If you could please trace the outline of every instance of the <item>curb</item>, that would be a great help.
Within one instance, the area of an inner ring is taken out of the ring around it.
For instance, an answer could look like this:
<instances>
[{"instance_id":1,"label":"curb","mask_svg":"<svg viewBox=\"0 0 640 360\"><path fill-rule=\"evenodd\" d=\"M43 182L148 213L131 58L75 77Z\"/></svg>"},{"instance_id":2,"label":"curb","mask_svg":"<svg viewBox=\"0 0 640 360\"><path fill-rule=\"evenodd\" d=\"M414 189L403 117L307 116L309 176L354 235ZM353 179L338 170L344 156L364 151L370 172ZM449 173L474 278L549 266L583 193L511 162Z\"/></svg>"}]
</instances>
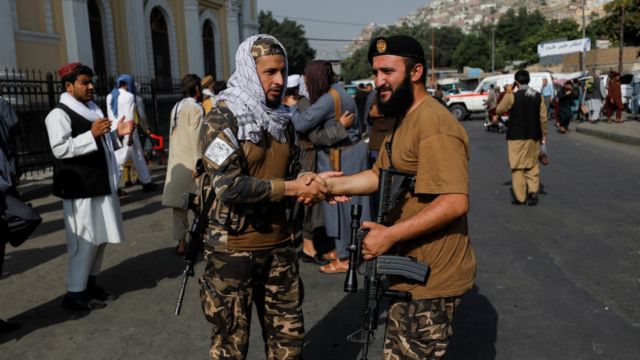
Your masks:
<instances>
[{"instance_id":1,"label":"curb","mask_svg":"<svg viewBox=\"0 0 640 360\"><path fill-rule=\"evenodd\" d=\"M598 137L616 142L621 143L632 145L640 146L640 137L626 134L609 132L585 127L577 126L575 130L576 132Z\"/></svg>"}]
</instances>

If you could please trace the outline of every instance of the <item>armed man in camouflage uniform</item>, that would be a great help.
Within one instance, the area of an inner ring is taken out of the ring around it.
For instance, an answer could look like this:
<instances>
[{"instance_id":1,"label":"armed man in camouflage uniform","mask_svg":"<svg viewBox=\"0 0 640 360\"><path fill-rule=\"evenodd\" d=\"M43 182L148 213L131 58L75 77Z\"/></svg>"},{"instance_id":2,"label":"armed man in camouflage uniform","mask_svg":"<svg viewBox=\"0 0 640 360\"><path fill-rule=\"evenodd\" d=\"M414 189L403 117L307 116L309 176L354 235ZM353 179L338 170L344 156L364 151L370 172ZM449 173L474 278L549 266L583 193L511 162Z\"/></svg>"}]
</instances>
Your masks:
<instances>
[{"instance_id":1,"label":"armed man in camouflage uniform","mask_svg":"<svg viewBox=\"0 0 640 360\"><path fill-rule=\"evenodd\" d=\"M204 238L206 269L200 281L202 286L201 299L205 316L212 325L210 359L244 359L247 354L252 303L255 301L263 330L268 359L297 359L301 357L304 333L303 318L301 307L303 294L295 250L287 224L285 196L295 197L306 203L322 199L326 188L316 174L306 173L294 180L284 181L289 177L294 151L291 134L289 112L281 103L286 88L287 70L286 51L276 39L267 35L257 35L249 38L240 45L236 55L236 69L229 81L229 88L219 95L216 106L209 112L202 127L200 142L206 169L204 192L215 190L216 199L210 212L210 223Z\"/></svg>"}]
</instances>

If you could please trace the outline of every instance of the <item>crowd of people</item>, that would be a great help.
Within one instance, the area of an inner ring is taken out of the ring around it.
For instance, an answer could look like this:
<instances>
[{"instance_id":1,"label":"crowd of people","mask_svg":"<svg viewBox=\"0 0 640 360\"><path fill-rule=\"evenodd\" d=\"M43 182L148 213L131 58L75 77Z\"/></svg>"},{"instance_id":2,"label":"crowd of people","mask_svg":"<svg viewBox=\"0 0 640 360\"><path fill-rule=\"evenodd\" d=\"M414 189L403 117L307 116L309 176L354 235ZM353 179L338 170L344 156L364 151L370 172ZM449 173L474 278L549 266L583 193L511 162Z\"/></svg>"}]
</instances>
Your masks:
<instances>
[{"instance_id":1,"label":"crowd of people","mask_svg":"<svg viewBox=\"0 0 640 360\"><path fill-rule=\"evenodd\" d=\"M402 35L372 39L367 56L375 78L375 88L363 86L354 100L339 83L329 61L309 61L302 74L288 74L286 49L276 38L262 33L245 39L236 53L235 70L227 83L189 73L182 80L183 99L174 106L169 117L169 156L161 203L171 209L172 236L178 254L184 253L193 216L185 204L183 193L197 193L208 222L203 238L205 269L200 279L203 316L212 324L210 358L246 358L252 307L256 304L268 359L301 359L305 328L302 312L303 288L297 260L317 264L321 273L345 273L349 267L350 205L362 206L362 228L369 232L362 241L362 258L368 261L387 253L411 257L430 266L427 282L390 277L391 289L410 293L411 299L392 299L388 313L384 350L385 358L441 359L445 356L455 311L463 294L473 286L477 264L469 238L466 216L468 209L468 138L463 128L439 101L427 93L424 50L414 38ZM97 284L107 243L121 243L125 238L119 195L120 184L134 181L124 173L130 160L144 191L155 190L138 134L150 134L134 77L121 73L106 101L106 116L94 102L93 70L80 63L69 63L58 70L64 91L45 121L54 160L53 195L62 198L68 255L67 287L62 306L70 311L90 311L104 308L119 295ZM372 200L383 168L411 174L411 182L401 185L396 210L384 225L370 221L377 205ZM294 237L299 222L303 223L301 250ZM316 246L323 241L334 250L321 252Z\"/></svg>"},{"instance_id":2,"label":"crowd of people","mask_svg":"<svg viewBox=\"0 0 640 360\"><path fill-rule=\"evenodd\" d=\"M610 71L604 78L600 71L594 69L581 79L561 80L555 80L552 84L545 78L539 91L543 98L547 112L547 118L553 122L559 133L564 134L570 131L570 122L576 122L580 123L588 121L593 124L597 123L606 117L606 123L623 123L622 114L624 107L622 97L621 74L615 71ZM488 92L488 97L484 104L487 109L487 125L498 127L506 126L500 122L501 113L496 111L499 101L515 86L511 83L502 89L492 84ZM635 75L632 85L633 91L629 100L629 109L636 120L640 112L640 75Z\"/></svg>"}]
</instances>

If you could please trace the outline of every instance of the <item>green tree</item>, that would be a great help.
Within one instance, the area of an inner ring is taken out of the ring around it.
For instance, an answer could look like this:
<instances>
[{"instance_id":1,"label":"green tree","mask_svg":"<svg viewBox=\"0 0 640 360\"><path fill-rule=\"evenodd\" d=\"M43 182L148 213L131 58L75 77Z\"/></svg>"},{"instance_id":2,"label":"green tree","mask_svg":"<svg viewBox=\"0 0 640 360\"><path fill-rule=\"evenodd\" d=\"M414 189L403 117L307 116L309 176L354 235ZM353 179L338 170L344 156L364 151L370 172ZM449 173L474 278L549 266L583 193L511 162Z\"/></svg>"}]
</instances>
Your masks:
<instances>
[{"instance_id":1,"label":"green tree","mask_svg":"<svg viewBox=\"0 0 640 360\"><path fill-rule=\"evenodd\" d=\"M587 32L592 40L605 38L619 45L620 19L620 8L624 5L625 14L624 19L624 44L628 46L640 46L640 3L636 0L614 0L605 5L604 9L607 14L603 17L592 21L587 28Z\"/></svg>"},{"instance_id":2,"label":"green tree","mask_svg":"<svg viewBox=\"0 0 640 360\"><path fill-rule=\"evenodd\" d=\"M489 38L482 32L475 32L467 35L458 46L454 52L452 60L455 67L461 71L464 66L477 67L486 70L491 68L491 43Z\"/></svg>"},{"instance_id":3,"label":"green tree","mask_svg":"<svg viewBox=\"0 0 640 360\"><path fill-rule=\"evenodd\" d=\"M316 52L313 48L311 48L305 35L304 27L296 22L285 18L282 22L278 22L270 11L260 11L258 18L259 26L259 32L271 35L277 38L283 45L287 51L289 71L290 74L301 74L306 64L315 58Z\"/></svg>"},{"instance_id":4,"label":"green tree","mask_svg":"<svg viewBox=\"0 0 640 360\"><path fill-rule=\"evenodd\" d=\"M510 9L503 15L499 18L496 28L496 50L505 61L523 60L523 52L522 43L530 34L534 34L541 30L546 23L544 15L537 10L533 12L529 12L526 7L522 7L517 10Z\"/></svg>"}]
</instances>

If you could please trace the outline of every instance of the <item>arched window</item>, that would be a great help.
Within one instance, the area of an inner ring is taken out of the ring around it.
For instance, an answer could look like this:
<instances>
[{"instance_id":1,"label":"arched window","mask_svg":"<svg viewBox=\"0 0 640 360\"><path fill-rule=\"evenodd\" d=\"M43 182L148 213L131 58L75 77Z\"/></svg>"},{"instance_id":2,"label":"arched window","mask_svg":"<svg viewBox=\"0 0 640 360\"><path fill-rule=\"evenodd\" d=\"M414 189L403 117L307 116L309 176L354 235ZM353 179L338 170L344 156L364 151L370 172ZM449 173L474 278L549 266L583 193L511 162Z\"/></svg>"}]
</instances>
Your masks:
<instances>
[{"instance_id":1,"label":"arched window","mask_svg":"<svg viewBox=\"0 0 640 360\"><path fill-rule=\"evenodd\" d=\"M100 80L107 78L107 71L103 33L102 18L99 7L96 0L88 0L88 9L90 34L93 58L93 70Z\"/></svg>"},{"instance_id":2,"label":"arched window","mask_svg":"<svg viewBox=\"0 0 640 360\"><path fill-rule=\"evenodd\" d=\"M202 33L203 41L204 63L204 73L216 75L215 50L215 45L214 30L212 24L210 20L206 20L203 25Z\"/></svg>"},{"instance_id":3,"label":"arched window","mask_svg":"<svg viewBox=\"0 0 640 360\"><path fill-rule=\"evenodd\" d=\"M150 21L152 36L153 58L155 73L155 78L158 86L163 87L169 87L171 84L171 70L169 46L169 36L167 24L165 17L162 11L159 7L154 7L151 12Z\"/></svg>"}]
</instances>

